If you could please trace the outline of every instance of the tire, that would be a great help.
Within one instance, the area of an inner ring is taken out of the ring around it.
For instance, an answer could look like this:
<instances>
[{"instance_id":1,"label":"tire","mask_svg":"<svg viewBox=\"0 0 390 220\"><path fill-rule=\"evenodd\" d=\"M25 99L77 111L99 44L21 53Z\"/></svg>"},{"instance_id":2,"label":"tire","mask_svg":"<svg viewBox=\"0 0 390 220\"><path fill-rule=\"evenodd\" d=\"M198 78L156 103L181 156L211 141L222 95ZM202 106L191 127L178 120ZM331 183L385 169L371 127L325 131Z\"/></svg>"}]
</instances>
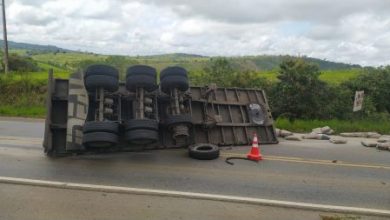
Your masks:
<instances>
[{"instance_id":1,"label":"tire","mask_svg":"<svg viewBox=\"0 0 390 220\"><path fill-rule=\"evenodd\" d=\"M133 120L129 120L126 122L125 129L126 131L140 129L144 129L158 131L158 123L156 120L148 119L131 119Z\"/></svg>"},{"instance_id":2,"label":"tire","mask_svg":"<svg viewBox=\"0 0 390 220\"><path fill-rule=\"evenodd\" d=\"M141 87L145 89L145 90L149 92L153 91L157 89L157 78L156 80L157 73L155 69L149 66L141 65L137 65L135 66L130 67L127 69L126 80L126 88L130 91L134 92L135 91L137 87Z\"/></svg>"},{"instance_id":3,"label":"tire","mask_svg":"<svg viewBox=\"0 0 390 220\"><path fill-rule=\"evenodd\" d=\"M160 81L161 89L163 92L169 94L170 90L176 88L181 91L183 91L183 92L188 90L189 86L188 78L183 76L173 75L168 75L170 76L166 76Z\"/></svg>"},{"instance_id":4,"label":"tire","mask_svg":"<svg viewBox=\"0 0 390 220\"><path fill-rule=\"evenodd\" d=\"M118 78L113 77L108 75L90 75L86 77L85 76L84 83L87 90L87 91L91 92L95 92L97 88L102 88L107 91L112 92L114 92L118 90L119 86L118 82Z\"/></svg>"},{"instance_id":5,"label":"tire","mask_svg":"<svg viewBox=\"0 0 390 220\"><path fill-rule=\"evenodd\" d=\"M119 124L115 122L109 121L104 121L100 122L96 121L89 121L84 123L83 132L85 135L86 133L99 132L105 132L109 133L118 134L119 130Z\"/></svg>"},{"instance_id":6,"label":"tire","mask_svg":"<svg viewBox=\"0 0 390 220\"><path fill-rule=\"evenodd\" d=\"M168 67L161 71L160 78L160 82L162 91L165 93L169 93L170 90L176 88L180 90L180 91L184 91L188 90L189 87L187 70L181 67L175 66L173 67Z\"/></svg>"},{"instance_id":7,"label":"tire","mask_svg":"<svg viewBox=\"0 0 390 220\"><path fill-rule=\"evenodd\" d=\"M184 115L171 115L166 118L164 124L169 128L178 124L184 124L190 126L192 126L192 119L190 115L186 114Z\"/></svg>"},{"instance_id":8,"label":"tire","mask_svg":"<svg viewBox=\"0 0 390 220\"><path fill-rule=\"evenodd\" d=\"M140 144L144 145L145 144L149 144L157 142L159 138L158 135L158 131L145 129L135 129L137 130L132 130L126 131L125 136L126 141L127 141L130 143L136 144Z\"/></svg>"},{"instance_id":9,"label":"tire","mask_svg":"<svg viewBox=\"0 0 390 220\"><path fill-rule=\"evenodd\" d=\"M85 72L84 77L85 78L89 76L100 75L110 76L115 78L117 79L119 78L119 74L118 70L111 66L98 64L96 65L92 65L88 67L87 68Z\"/></svg>"},{"instance_id":10,"label":"tire","mask_svg":"<svg viewBox=\"0 0 390 220\"><path fill-rule=\"evenodd\" d=\"M100 148L105 148L114 146L118 144L118 135L116 134L111 133L107 132L93 132L89 133L85 133L83 136L83 145L87 146L85 147Z\"/></svg>"},{"instance_id":11,"label":"tire","mask_svg":"<svg viewBox=\"0 0 390 220\"><path fill-rule=\"evenodd\" d=\"M158 87L156 81L156 79L149 76L135 75L133 76L131 76L126 79L126 87L128 91L135 92L136 88L144 88L146 91L151 92L157 89Z\"/></svg>"},{"instance_id":12,"label":"tire","mask_svg":"<svg viewBox=\"0 0 390 220\"><path fill-rule=\"evenodd\" d=\"M192 158L202 160L212 160L218 158L220 152L218 146L211 144L206 143L202 144L199 144L193 145L189 147L189 156Z\"/></svg>"},{"instance_id":13,"label":"tire","mask_svg":"<svg viewBox=\"0 0 390 220\"><path fill-rule=\"evenodd\" d=\"M180 76L184 77L188 79L188 75L186 69L185 69L181 67L175 66L173 67L168 67L161 71L160 76L160 81L167 76Z\"/></svg>"},{"instance_id":14,"label":"tire","mask_svg":"<svg viewBox=\"0 0 390 220\"><path fill-rule=\"evenodd\" d=\"M135 65L130 67L129 67L126 72L126 78L133 75L146 75L150 76L154 78L156 78L157 74L157 72L155 68L145 65Z\"/></svg>"}]
</instances>

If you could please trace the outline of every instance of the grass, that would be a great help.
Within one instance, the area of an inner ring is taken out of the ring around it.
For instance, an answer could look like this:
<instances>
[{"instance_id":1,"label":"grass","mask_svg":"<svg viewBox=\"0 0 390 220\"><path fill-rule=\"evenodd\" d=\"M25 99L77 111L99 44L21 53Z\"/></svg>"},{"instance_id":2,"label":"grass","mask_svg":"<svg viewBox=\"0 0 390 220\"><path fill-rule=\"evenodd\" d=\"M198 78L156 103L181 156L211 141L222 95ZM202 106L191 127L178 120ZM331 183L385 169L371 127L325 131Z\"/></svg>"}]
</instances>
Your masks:
<instances>
[{"instance_id":1,"label":"grass","mask_svg":"<svg viewBox=\"0 0 390 220\"><path fill-rule=\"evenodd\" d=\"M44 118L46 114L46 110L44 105L32 106L27 106L29 107L23 106L5 105L1 105L0 108L0 115L5 116L27 117L40 118Z\"/></svg>"},{"instance_id":2,"label":"grass","mask_svg":"<svg viewBox=\"0 0 390 220\"><path fill-rule=\"evenodd\" d=\"M352 121L332 119L334 120L298 120L290 121L284 118L278 118L276 121L276 128L284 129L295 132L310 132L314 128L326 126L330 126L336 133L347 132L368 132L375 131L384 134L390 134L390 119L386 122L387 121L382 121L366 119L354 120Z\"/></svg>"},{"instance_id":3,"label":"grass","mask_svg":"<svg viewBox=\"0 0 390 220\"><path fill-rule=\"evenodd\" d=\"M348 69L344 70L332 70L322 71L322 74L320 75L320 79L331 84L339 84L345 81L347 81L355 77L360 74L362 70L358 69Z\"/></svg>"},{"instance_id":4,"label":"grass","mask_svg":"<svg viewBox=\"0 0 390 220\"><path fill-rule=\"evenodd\" d=\"M68 66L66 65L72 66L83 60L94 60L98 61L103 60L107 58L107 56L103 55L99 55L88 53L74 53L68 52L66 53L58 53L54 55L53 53L45 53L34 55L31 57L35 60L41 63L51 63L55 64L59 66Z\"/></svg>"},{"instance_id":5,"label":"grass","mask_svg":"<svg viewBox=\"0 0 390 220\"><path fill-rule=\"evenodd\" d=\"M278 81L277 74L278 76L278 70L274 69L276 70L272 70L261 72L260 71L259 76L263 77L270 81L270 82L274 82L273 83Z\"/></svg>"},{"instance_id":6,"label":"grass","mask_svg":"<svg viewBox=\"0 0 390 220\"><path fill-rule=\"evenodd\" d=\"M330 215L332 216L326 215L320 215L321 219L322 220L357 220L362 218L359 216L355 216L345 215L341 216L337 215Z\"/></svg>"},{"instance_id":7,"label":"grass","mask_svg":"<svg viewBox=\"0 0 390 220\"><path fill-rule=\"evenodd\" d=\"M330 84L336 85L349 80L355 77L359 74L360 74L362 70L358 69L347 69L343 70L328 70L322 71L322 73L319 78L324 81ZM266 71L258 73L260 74L258 75L264 77L267 79L272 82L276 82L278 81L277 77L278 73L278 70L274 70Z\"/></svg>"},{"instance_id":8,"label":"grass","mask_svg":"<svg viewBox=\"0 0 390 220\"><path fill-rule=\"evenodd\" d=\"M2 73L0 76L0 80L5 80L9 83L14 82L23 81L23 80L31 82L33 84L37 82L39 82L44 81L48 79L48 72L46 71L41 71L39 72L25 72L21 73L13 72L9 73L9 75L5 76ZM69 78L70 72L58 72L54 71L54 77L56 78L60 78L65 79Z\"/></svg>"}]
</instances>

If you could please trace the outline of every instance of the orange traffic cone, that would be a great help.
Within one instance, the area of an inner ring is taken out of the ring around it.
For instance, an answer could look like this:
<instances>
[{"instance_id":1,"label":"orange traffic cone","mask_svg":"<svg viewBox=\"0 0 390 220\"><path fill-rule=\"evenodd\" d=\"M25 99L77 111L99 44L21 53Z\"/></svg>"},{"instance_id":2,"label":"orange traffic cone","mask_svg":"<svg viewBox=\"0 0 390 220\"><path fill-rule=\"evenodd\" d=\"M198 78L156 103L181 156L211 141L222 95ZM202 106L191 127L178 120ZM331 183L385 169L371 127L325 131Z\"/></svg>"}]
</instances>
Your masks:
<instances>
[{"instance_id":1,"label":"orange traffic cone","mask_svg":"<svg viewBox=\"0 0 390 220\"><path fill-rule=\"evenodd\" d=\"M262 156L259 148L258 139L256 133L254 133L253 141L251 150L248 154L247 157L249 160L258 161L262 160Z\"/></svg>"}]
</instances>

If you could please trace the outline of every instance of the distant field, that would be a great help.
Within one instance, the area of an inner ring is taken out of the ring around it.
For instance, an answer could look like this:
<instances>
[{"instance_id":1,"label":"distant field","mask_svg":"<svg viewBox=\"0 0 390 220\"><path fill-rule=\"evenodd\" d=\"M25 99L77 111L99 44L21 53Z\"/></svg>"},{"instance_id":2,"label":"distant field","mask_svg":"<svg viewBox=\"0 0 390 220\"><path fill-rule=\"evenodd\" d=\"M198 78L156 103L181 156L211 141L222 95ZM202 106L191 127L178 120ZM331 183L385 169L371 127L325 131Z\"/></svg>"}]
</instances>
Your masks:
<instances>
[{"instance_id":1,"label":"distant field","mask_svg":"<svg viewBox=\"0 0 390 220\"><path fill-rule=\"evenodd\" d=\"M359 69L347 69L345 70L332 70L320 71L323 73L320 75L320 79L331 84L339 84L343 82L353 78L357 76L362 71ZM272 82L276 82L278 80L277 78L277 74L278 74L277 70L272 70L270 71L260 72L259 75L266 78Z\"/></svg>"},{"instance_id":2,"label":"distant field","mask_svg":"<svg viewBox=\"0 0 390 220\"><path fill-rule=\"evenodd\" d=\"M45 108L43 104L45 96L44 91L33 95L28 91L29 87L42 88L46 83L49 69L53 69L55 78L68 78L71 73L75 70L74 67L79 63L86 60L100 62L105 60L110 56L85 53L68 52L66 53L48 53L33 55L31 56L37 63L41 70L38 72L12 73L7 76L1 75L0 80L11 85L15 85L14 91L21 91L21 95L15 98L7 99L7 95L1 96L2 100L11 100L0 106L0 115L35 117L44 117L45 113ZM331 120L327 121L309 120L298 120L291 122L285 119L279 119L275 122L277 127L299 132L307 132L316 127L328 125L335 129L337 132L350 131L376 131L384 133L390 133L390 123L378 123L371 121L356 121L352 122L348 121ZM165 67L175 65L179 65L188 69L190 73L194 73L201 72L211 58L203 57L185 57L165 56L163 57L155 56L149 57L122 57L126 62L150 65L154 67L159 71ZM356 69L330 70L323 71L319 78L331 84L338 84L357 76L361 70L357 68ZM258 77L264 77L272 82L277 82L278 69L263 71L257 71ZM21 55L26 52L22 50L14 51ZM23 85L28 85L26 89Z\"/></svg>"},{"instance_id":3,"label":"distant field","mask_svg":"<svg viewBox=\"0 0 390 220\"><path fill-rule=\"evenodd\" d=\"M321 73L320 78L321 79L332 84L338 84L342 82L346 81L355 77L360 73L361 73L361 70L359 69L349 69L345 70L332 70L322 71L322 75Z\"/></svg>"},{"instance_id":4,"label":"distant field","mask_svg":"<svg viewBox=\"0 0 390 220\"><path fill-rule=\"evenodd\" d=\"M107 56L87 53L72 53L69 52L65 53L59 53L55 54L51 53L46 53L34 55L32 57L33 59L38 61L47 63L51 61L55 63L61 64L64 65L67 63L75 63L84 60L103 60L108 57Z\"/></svg>"},{"instance_id":5,"label":"distant field","mask_svg":"<svg viewBox=\"0 0 390 220\"><path fill-rule=\"evenodd\" d=\"M91 61L102 62L110 56L106 55L101 55L89 53L67 52L65 53L58 53L54 55L54 53L45 53L32 55L32 58L38 62L39 67L41 67L43 71L36 73L31 73L31 78L38 79L43 79L47 78L47 73L48 69L53 68L56 77L64 78L68 77L71 72L73 72L78 63L87 60ZM168 66L179 65L185 67L191 72L201 72L210 58L206 57L191 57L171 55L167 55L165 56L137 56L131 57L127 56L123 56L124 59L129 60L129 63L135 63L149 65L153 66L159 71ZM319 78L331 84L338 84L355 77L359 74L361 70L357 68L353 69L329 70L323 70ZM278 72L277 68L272 70L258 71L258 76L264 77L272 82L276 82ZM13 50L13 52L20 54L24 54L26 50ZM248 64L250 66L254 63L244 63L239 64L242 65Z\"/></svg>"}]
</instances>

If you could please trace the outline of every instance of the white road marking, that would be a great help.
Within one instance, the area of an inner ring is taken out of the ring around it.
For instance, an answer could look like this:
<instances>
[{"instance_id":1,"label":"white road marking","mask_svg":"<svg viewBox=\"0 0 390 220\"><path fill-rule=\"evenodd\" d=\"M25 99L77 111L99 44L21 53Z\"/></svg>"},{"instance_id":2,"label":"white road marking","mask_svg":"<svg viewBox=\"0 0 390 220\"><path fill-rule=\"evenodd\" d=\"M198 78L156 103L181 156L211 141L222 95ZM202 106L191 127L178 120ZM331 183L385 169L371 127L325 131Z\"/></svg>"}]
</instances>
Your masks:
<instances>
[{"instance_id":1,"label":"white road marking","mask_svg":"<svg viewBox=\"0 0 390 220\"><path fill-rule=\"evenodd\" d=\"M124 187L103 185L88 184L41 180L9 177L0 176L0 183L36 186L54 188L78 190L93 191L111 193L116 193L133 194L144 195L159 196L172 197L194 199L240 203L258 205L273 206L309 210L354 214L381 216L390 217L390 210L371 209L365 208L329 205L297 202L288 201L272 200L256 198L234 196L213 194L200 193L166 190L139 188Z\"/></svg>"}]
</instances>

